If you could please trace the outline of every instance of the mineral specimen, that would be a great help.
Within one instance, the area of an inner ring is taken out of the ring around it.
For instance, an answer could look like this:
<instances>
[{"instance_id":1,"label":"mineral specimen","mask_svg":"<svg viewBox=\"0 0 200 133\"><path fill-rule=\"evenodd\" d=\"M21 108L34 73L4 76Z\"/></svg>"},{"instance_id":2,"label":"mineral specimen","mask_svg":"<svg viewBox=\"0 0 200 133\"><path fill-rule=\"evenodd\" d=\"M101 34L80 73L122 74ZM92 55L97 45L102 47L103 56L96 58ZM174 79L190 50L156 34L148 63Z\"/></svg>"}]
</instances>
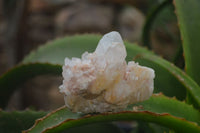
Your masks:
<instances>
[{"instance_id":1,"label":"mineral specimen","mask_svg":"<svg viewBox=\"0 0 200 133\"><path fill-rule=\"evenodd\" d=\"M66 106L74 112L92 113L93 112L106 112L110 111L114 112L123 110L130 104L139 102L148 99L152 95L154 87L154 79L155 75L153 69L147 67L141 66L133 61L128 62L128 65L125 60L127 53L121 37L118 32L113 31L103 36L103 37L99 42L97 48L93 53L84 52L81 59L77 58L65 58L65 63L63 67L63 72L62 74L64 78L63 83L60 87L60 92L64 94Z\"/></svg>"}]
</instances>

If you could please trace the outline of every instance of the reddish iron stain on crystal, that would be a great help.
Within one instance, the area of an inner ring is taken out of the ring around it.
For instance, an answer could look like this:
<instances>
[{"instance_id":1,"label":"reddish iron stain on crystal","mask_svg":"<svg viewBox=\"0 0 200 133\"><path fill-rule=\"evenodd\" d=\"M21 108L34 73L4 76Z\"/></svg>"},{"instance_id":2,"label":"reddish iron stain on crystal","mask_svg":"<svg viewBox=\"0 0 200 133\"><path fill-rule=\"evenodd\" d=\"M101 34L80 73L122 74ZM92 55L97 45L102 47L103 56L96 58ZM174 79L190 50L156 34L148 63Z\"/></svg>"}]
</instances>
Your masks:
<instances>
[{"instance_id":1,"label":"reddish iron stain on crystal","mask_svg":"<svg viewBox=\"0 0 200 133\"><path fill-rule=\"evenodd\" d=\"M64 94L66 106L74 112L82 112L86 113L97 112L106 112L110 111L114 112L122 110L127 107L128 104L136 103L148 99L152 95L154 87L154 82L153 82L155 75L153 69L146 67L141 66L133 61L126 63L125 59L127 55L126 50L121 37L118 32L111 32L103 36L103 37L99 42L97 48L93 53L84 52L81 59L77 58L71 58L73 59L66 58L62 73L64 78L63 83L60 87L60 92Z\"/></svg>"}]
</instances>

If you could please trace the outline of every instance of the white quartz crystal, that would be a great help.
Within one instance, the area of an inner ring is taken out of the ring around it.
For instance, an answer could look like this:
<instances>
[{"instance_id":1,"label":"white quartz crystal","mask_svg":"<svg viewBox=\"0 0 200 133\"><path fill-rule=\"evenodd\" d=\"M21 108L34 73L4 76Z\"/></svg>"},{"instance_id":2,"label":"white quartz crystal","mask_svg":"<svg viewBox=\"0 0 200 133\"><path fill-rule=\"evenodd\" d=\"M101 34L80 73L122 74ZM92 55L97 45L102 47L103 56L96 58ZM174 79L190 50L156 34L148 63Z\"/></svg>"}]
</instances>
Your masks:
<instances>
[{"instance_id":1,"label":"white quartz crystal","mask_svg":"<svg viewBox=\"0 0 200 133\"><path fill-rule=\"evenodd\" d=\"M141 66L133 61L128 62L128 66L125 60L126 55L126 50L121 37L118 32L113 31L103 36L98 45L94 53L84 52L81 59L77 58L71 58L73 59L66 58L62 74L64 78L63 83L60 87L60 92L64 94L66 106L74 112L92 113L93 112L105 112L112 111L114 112L122 110L127 107L127 105L148 99L152 95L154 86L154 82L153 80L155 76L153 69L146 67Z\"/></svg>"}]
</instances>

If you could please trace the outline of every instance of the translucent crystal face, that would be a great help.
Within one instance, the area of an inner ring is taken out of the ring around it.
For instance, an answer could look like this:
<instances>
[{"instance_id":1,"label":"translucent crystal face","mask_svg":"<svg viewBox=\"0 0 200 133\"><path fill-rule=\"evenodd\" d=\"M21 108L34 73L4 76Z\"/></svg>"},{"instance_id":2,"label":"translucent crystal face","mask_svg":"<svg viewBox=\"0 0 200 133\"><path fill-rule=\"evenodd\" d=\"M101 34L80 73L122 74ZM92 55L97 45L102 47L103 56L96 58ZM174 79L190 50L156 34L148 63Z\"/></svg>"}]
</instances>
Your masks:
<instances>
[{"instance_id":1,"label":"translucent crystal face","mask_svg":"<svg viewBox=\"0 0 200 133\"><path fill-rule=\"evenodd\" d=\"M121 63L125 60L126 56L127 56L125 47L121 37L119 33L113 31L108 34L104 35L101 40L100 40L96 49L95 52L98 56L103 56L107 62L112 63L117 63L117 62Z\"/></svg>"},{"instance_id":2,"label":"translucent crystal face","mask_svg":"<svg viewBox=\"0 0 200 133\"><path fill-rule=\"evenodd\" d=\"M120 111L127 107L127 105L148 99L152 95L154 83L153 80L155 76L153 69L145 67L143 67L132 61L127 64L125 60L126 55L126 50L120 35L118 32L113 31L103 36L103 37L99 42L97 47L94 53L84 52L81 59L77 58L72 58L71 60L67 58L65 60L65 64L63 67L63 72L62 74L64 78L63 83L60 87L60 92L65 95L65 100L66 106L70 109L75 112L82 112L86 113L95 112Z\"/></svg>"}]
</instances>

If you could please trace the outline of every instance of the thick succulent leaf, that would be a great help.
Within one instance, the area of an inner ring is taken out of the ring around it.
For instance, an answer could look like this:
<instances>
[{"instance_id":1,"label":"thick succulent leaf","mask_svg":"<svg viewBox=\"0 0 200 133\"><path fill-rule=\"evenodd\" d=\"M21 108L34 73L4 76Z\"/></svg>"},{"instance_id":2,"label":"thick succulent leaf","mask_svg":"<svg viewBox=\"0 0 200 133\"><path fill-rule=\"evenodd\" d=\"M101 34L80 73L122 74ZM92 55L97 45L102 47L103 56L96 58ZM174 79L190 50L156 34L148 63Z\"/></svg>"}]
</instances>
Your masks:
<instances>
[{"instance_id":1,"label":"thick succulent leaf","mask_svg":"<svg viewBox=\"0 0 200 133\"><path fill-rule=\"evenodd\" d=\"M41 47L36 51L33 52L24 59L23 63L38 62L47 62L55 64L61 64L61 66L64 62L64 58L67 57L81 57L81 54L86 51L91 52L93 52L95 49L101 36L97 35L75 35L77 36L67 37L62 39L58 39L52 42L49 42L48 45L45 45ZM182 84L170 73L164 68L163 67L159 67L154 63L150 62L154 68L156 72L155 85L155 92L163 92L165 95L170 96L175 96L181 100L185 99L186 95L186 90ZM127 61L133 60L133 58L139 54L144 53L153 54L153 53L144 48L141 47L135 44L129 43L130 42L125 42L127 53ZM176 85L176 89L171 90L175 87Z\"/></svg>"},{"instance_id":2,"label":"thick succulent leaf","mask_svg":"<svg viewBox=\"0 0 200 133\"><path fill-rule=\"evenodd\" d=\"M0 131L3 133L12 133L21 132L22 130L26 130L28 129L34 124L35 120L40 118L46 115L48 113L44 112L39 112L28 110L26 111L21 111L23 112L16 111L10 112L0 111ZM101 132L108 133L122 133L120 129L114 125L110 123L101 123L99 124L93 124L80 127L76 128L72 128L66 132L69 133L75 133L80 132L84 133L92 132L103 133ZM73 114L69 111L64 110L64 112L68 117L69 118L76 118L80 116L78 114L70 115ZM53 115L53 117L59 119L57 115Z\"/></svg>"},{"instance_id":3,"label":"thick succulent leaf","mask_svg":"<svg viewBox=\"0 0 200 133\"><path fill-rule=\"evenodd\" d=\"M5 133L15 133L23 131L21 130L26 130L31 127L34 123L36 119L43 117L43 116L47 114L44 112L27 111L19 112L10 112L0 111L0 132Z\"/></svg>"},{"instance_id":4,"label":"thick succulent leaf","mask_svg":"<svg viewBox=\"0 0 200 133\"><path fill-rule=\"evenodd\" d=\"M11 94L16 88L27 80L37 75L46 74L61 74L62 69L60 65L64 64L64 57L80 57L82 53L86 51L93 52L95 49L101 36L97 35L77 35L75 36L67 37L50 42L46 45L42 46L37 50L33 52L29 55L23 60L22 64L12 69L0 77L0 94L1 98L0 103L0 107L5 107L6 104ZM154 68L156 72L155 85L155 92L162 92L168 96L175 96L181 100L185 98L185 94L186 90L184 85L168 71L165 67L161 67L157 65L157 64L153 62L148 63ZM133 60L136 55L143 53L147 53L153 56L153 53L144 48L141 47L135 44L130 44L132 43L125 42L126 47L127 51L127 61ZM51 64L45 64L49 62Z\"/></svg>"},{"instance_id":5,"label":"thick succulent leaf","mask_svg":"<svg viewBox=\"0 0 200 133\"><path fill-rule=\"evenodd\" d=\"M37 133L41 132L47 128L52 127L59 124L67 119L71 120L72 119L76 119L81 117L81 114L75 113L74 113L70 111L65 107L61 107L63 108L60 108L48 114L44 117L37 120L34 126L36 128L32 128L31 132L33 132ZM36 124L37 126L37 127L35 126Z\"/></svg>"},{"instance_id":6,"label":"thick succulent leaf","mask_svg":"<svg viewBox=\"0 0 200 133\"><path fill-rule=\"evenodd\" d=\"M28 64L25 64L19 65L15 67L9 71L5 74L0 77L0 107L5 107L7 103L9 98L12 93L16 88L27 80L38 75L47 74L55 74L60 75L62 71L62 70L61 66L57 65L53 65L45 63L32 63Z\"/></svg>"},{"instance_id":7,"label":"thick succulent leaf","mask_svg":"<svg viewBox=\"0 0 200 133\"><path fill-rule=\"evenodd\" d=\"M101 37L102 36L96 35L78 35L76 36L68 37L60 39L47 43L47 45L42 46L37 50L33 52L25 58L21 64L15 67L0 77L0 107L5 107L11 94L18 86L22 84L27 80L34 77L35 76L45 74L57 74L61 75L62 70L60 65L64 64L64 58L67 57L81 57L81 54L86 51L90 52L94 51ZM131 55L135 55L142 52L148 52L147 50L139 47L135 45L127 45L127 49L131 49L127 51L134 53Z\"/></svg>"},{"instance_id":8,"label":"thick succulent leaf","mask_svg":"<svg viewBox=\"0 0 200 133\"><path fill-rule=\"evenodd\" d=\"M95 49L98 43L102 36L98 35L94 35L90 34L91 35L78 35L55 40L55 41L50 42L45 45L40 47L37 51L34 51L23 60L23 63L38 62L42 62L40 63L47 62L53 64L58 64L62 65L64 62L65 57L71 58L72 57L78 57L80 58L82 54L86 51L90 52L94 52ZM131 58L127 59L130 60L132 60L134 56L135 56L140 53L151 53L151 52L144 48L142 48L136 45L137 44L132 44L127 42L125 43L126 45L127 53L130 54L131 54Z\"/></svg>"},{"instance_id":9,"label":"thick succulent leaf","mask_svg":"<svg viewBox=\"0 0 200 133\"><path fill-rule=\"evenodd\" d=\"M200 53L200 44L199 46L200 40L200 36L199 38L200 32L200 15L199 11L200 7L200 0L174 0L175 9L176 15L177 13L178 21L182 38L184 55L185 59L186 68L186 72L200 85L200 69L199 71L200 65L200 61L199 63L200 56L199 51Z\"/></svg>"},{"instance_id":10,"label":"thick succulent leaf","mask_svg":"<svg viewBox=\"0 0 200 133\"><path fill-rule=\"evenodd\" d=\"M43 118L39 119L32 128L26 131L31 133L40 132L59 132L64 131L71 128L89 124L105 122L114 121L126 121L139 120L143 121L156 123L169 128L178 132L200 132L200 128L198 125L200 122L200 113L191 106L179 101L175 99L170 99L160 95L151 97L149 100L138 104L133 107L129 107L127 111L116 113L108 113L88 115L81 117L81 114L77 115L76 113L70 113L66 107L63 107L58 110L54 112L49 114ZM147 109L151 111L142 111Z\"/></svg>"},{"instance_id":11,"label":"thick succulent leaf","mask_svg":"<svg viewBox=\"0 0 200 133\"><path fill-rule=\"evenodd\" d=\"M194 106L189 105L184 102L179 101L174 98L172 98L166 97L160 94L154 94L151 98L147 100L140 103L136 104L133 105L133 109L136 109L140 111L145 111L147 110L151 112L162 113L168 113L174 116L181 118L185 118L186 120L194 122L200 125L200 112L197 110L192 107ZM131 110L132 105L131 107L130 105L128 109Z\"/></svg>"},{"instance_id":12,"label":"thick succulent leaf","mask_svg":"<svg viewBox=\"0 0 200 133\"><path fill-rule=\"evenodd\" d=\"M193 103L195 106L199 108L200 106L200 88L196 82L194 81L186 74L181 70L172 64L168 62L157 56L152 55L148 54L142 54L137 57L137 59L138 61L145 65L153 68L155 67L162 68L167 71L172 75L174 75L174 78L172 79L168 79L171 82L173 82L173 80L178 80L184 87L179 89L182 89L185 93L185 89L183 88L186 88L192 98L195 103ZM173 92L176 88L177 90L177 86L175 86L168 91L172 91L168 94L173 94ZM155 74L158 76L162 76L157 78L162 78L166 78L165 75L161 75ZM166 83L167 81L167 79L165 79ZM160 83L158 82L154 81L156 82L154 83ZM158 72L156 71L155 71L156 73ZM182 93L181 91L180 93Z\"/></svg>"},{"instance_id":13,"label":"thick succulent leaf","mask_svg":"<svg viewBox=\"0 0 200 133\"><path fill-rule=\"evenodd\" d=\"M53 64L58 64L62 65L64 62L65 57L70 57L68 58L74 57L78 57L80 58L82 54L86 51L91 52L93 52L97 45L99 40L100 40L101 36L97 35L75 35L77 36L66 37L61 39L57 39L44 45L40 47L39 48L38 50L34 51L27 56L23 61L23 63L37 62L41 62L42 63L47 62Z\"/></svg>"},{"instance_id":14,"label":"thick succulent leaf","mask_svg":"<svg viewBox=\"0 0 200 133\"><path fill-rule=\"evenodd\" d=\"M85 51L92 52L94 51L96 47L101 36L97 35L75 35L77 36L68 37L61 39L56 40L52 42L49 42L48 45L45 45L39 48L37 51L33 52L28 56L24 59L23 63L36 62L47 62L55 64L63 64L64 62L64 58L67 57L81 57L81 54L85 52ZM155 92L163 92L165 95L170 96L175 96L179 99L183 100L186 96L186 90L183 84L178 81L175 77L164 68L162 67L156 67L158 66L154 62L150 62L151 66L156 66L152 68L154 68L156 72L155 85ZM133 58L139 54L144 53L152 54L153 56L153 53L144 48L141 47L135 44L129 43L130 42L125 42L127 53L127 61L133 60ZM173 87L176 86L176 88L172 90Z\"/></svg>"},{"instance_id":15,"label":"thick succulent leaf","mask_svg":"<svg viewBox=\"0 0 200 133\"><path fill-rule=\"evenodd\" d=\"M125 121L140 120L148 122L153 122L161 125L166 126L176 131L177 132L187 133L190 132L200 132L200 127L198 126L194 123L175 117L172 116L168 114L158 114L146 111L136 111L134 112L128 111L124 112L114 113L108 113L96 115L88 116L77 119L71 119L64 121L60 124L54 127L51 127L41 132L49 132L47 133L54 132L61 132L66 130L67 129L79 126L95 123L107 122L116 121ZM37 131L34 131L34 128L33 130L28 132L37 133Z\"/></svg>"},{"instance_id":16,"label":"thick succulent leaf","mask_svg":"<svg viewBox=\"0 0 200 133\"><path fill-rule=\"evenodd\" d=\"M162 1L161 4L160 4L153 8L152 9L148 15L145 22L142 33L142 37L143 45L147 46L150 50L151 48L151 42L150 35L152 26L159 13L164 9L165 9L165 7L171 4L172 0L164 0L166 1Z\"/></svg>"}]
</instances>

